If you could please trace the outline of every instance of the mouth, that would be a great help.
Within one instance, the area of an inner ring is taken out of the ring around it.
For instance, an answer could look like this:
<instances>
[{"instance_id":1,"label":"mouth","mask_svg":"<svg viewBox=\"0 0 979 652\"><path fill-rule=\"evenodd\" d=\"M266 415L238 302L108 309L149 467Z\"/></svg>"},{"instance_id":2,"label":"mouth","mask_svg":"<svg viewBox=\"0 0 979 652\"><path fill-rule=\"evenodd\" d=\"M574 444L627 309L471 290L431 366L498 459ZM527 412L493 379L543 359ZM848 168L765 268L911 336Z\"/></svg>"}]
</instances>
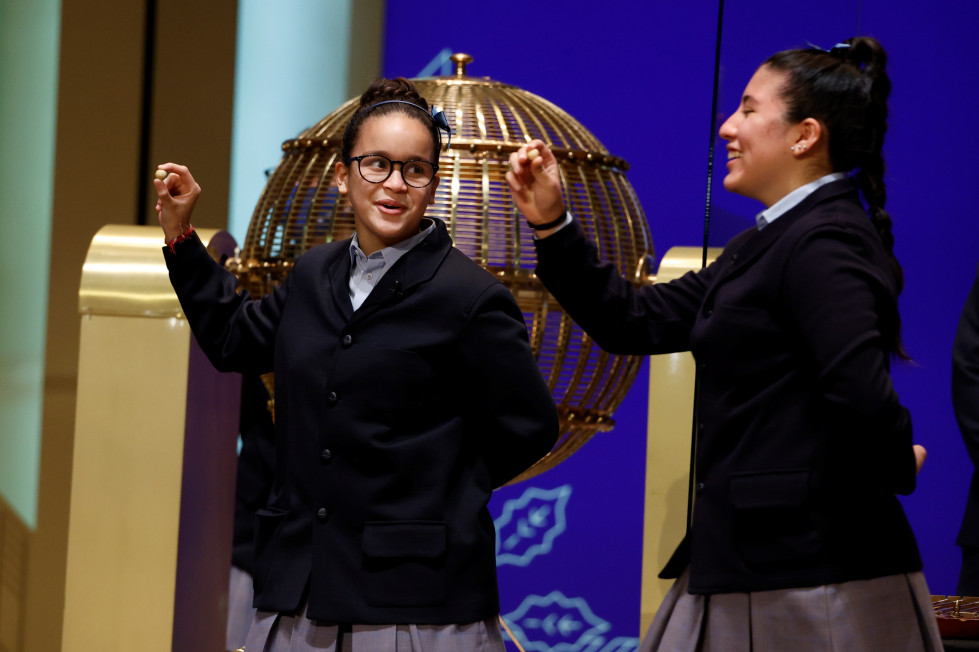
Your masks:
<instances>
[{"instance_id":1,"label":"mouth","mask_svg":"<svg viewBox=\"0 0 979 652\"><path fill-rule=\"evenodd\" d=\"M728 150L728 160L738 159L742 157L742 153L740 151Z\"/></svg>"},{"instance_id":2,"label":"mouth","mask_svg":"<svg viewBox=\"0 0 979 652\"><path fill-rule=\"evenodd\" d=\"M382 212L391 213L399 213L405 209L405 205L399 202L393 200L383 199L374 203Z\"/></svg>"}]
</instances>

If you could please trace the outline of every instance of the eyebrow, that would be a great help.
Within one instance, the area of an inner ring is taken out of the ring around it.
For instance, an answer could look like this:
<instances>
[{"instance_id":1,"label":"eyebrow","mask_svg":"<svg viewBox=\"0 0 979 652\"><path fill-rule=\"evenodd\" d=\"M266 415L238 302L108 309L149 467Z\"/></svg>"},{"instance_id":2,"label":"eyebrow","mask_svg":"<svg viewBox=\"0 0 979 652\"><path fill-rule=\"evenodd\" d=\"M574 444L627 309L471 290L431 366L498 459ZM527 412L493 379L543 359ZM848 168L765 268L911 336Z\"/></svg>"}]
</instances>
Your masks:
<instances>
[{"instance_id":1,"label":"eyebrow","mask_svg":"<svg viewBox=\"0 0 979 652\"><path fill-rule=\"evenodd\" d=\"M364 156L376 156L378 155L383 156L391 160L395 160L390 152L386 150L376 150L365 153ZM431 162L426 157L413 155L409 158L404 160L404 162L420 161L427 162Z\"/></svg>"}]
</instances>

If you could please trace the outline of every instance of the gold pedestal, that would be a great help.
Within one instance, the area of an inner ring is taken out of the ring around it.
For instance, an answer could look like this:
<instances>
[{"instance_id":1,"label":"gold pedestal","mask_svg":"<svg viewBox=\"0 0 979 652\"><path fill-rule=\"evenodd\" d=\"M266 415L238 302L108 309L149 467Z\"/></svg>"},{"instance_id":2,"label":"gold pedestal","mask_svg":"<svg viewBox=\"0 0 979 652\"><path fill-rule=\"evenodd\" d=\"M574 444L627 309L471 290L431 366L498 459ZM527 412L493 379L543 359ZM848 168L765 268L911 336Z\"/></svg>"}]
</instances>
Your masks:
<instances>
[{"instance_id":1,"label":"gold pedestal","mask_svg":"<svg viewBox=\"0 0 979 652\"><path fill-rule=\"evenodd\" d=\"M241 377L216 372L197 346L171 287L161 251L163 237L158 227L106 226L93 239L83 269L79 298L81 325L77 404L71 490L63 638L62 651L117 650L224 650ZM225 232L201 229L200 236L215 256L231 256L235 241Z\"/></svg>"},{"instance_id":2,"label":"gold pedestal","mask_svg":"<svg viewBox=\"0 0 979 652\"><path fill-rule=\"evenodd\" d=\"M641 600L641 636L645 634L659 606L674 581L660 580L657 576L684 535L686 529L689 473L694 396L695 367L693 357L689 352L650 356L646 476ZM655 283L665 283L681 276L688 271L701 269L703 249L691 247L673 247L662 258ZM721 249L708 249L708 264L721 253Z\"/></svg>"}]
</instances>

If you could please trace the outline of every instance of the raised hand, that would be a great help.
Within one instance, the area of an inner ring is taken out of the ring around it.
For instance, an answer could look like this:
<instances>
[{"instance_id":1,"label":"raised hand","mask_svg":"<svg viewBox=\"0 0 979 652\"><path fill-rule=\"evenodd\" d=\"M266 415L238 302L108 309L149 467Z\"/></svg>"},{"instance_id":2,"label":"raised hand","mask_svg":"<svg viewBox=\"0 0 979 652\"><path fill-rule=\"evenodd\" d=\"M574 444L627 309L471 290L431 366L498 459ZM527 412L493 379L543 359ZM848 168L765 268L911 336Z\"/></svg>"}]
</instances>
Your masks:
<instances>
[{"instance_id":1,"label":"raised hand","mask_svg":"<svg viewBox=\"0 0 979 652\"><path fill-rule=\"evenodd\" d=\"M533 140L510 155L510 169L505 175L516 205L527 221L533 224L544 224L559 219L565 210L561 187L559 168L556 158L547 146L540 140ZM546 235L547 231L539 234Z\"/></svg>"},{"instance_id":2,"label":"raised hand","mask_svg":"<svg viewBox=\"0 0 979 652\"><path fill-rule=\"evenodd\" d=\"M153 183L157 193L158 200L155 208L158 213L159 222L164 231L165 241L169 242L188 230L193 209L202 190L186 166L170 163L159 165ZM161 179L160 171L167 172L165 178Z\"/></svg>"}]
</instances>

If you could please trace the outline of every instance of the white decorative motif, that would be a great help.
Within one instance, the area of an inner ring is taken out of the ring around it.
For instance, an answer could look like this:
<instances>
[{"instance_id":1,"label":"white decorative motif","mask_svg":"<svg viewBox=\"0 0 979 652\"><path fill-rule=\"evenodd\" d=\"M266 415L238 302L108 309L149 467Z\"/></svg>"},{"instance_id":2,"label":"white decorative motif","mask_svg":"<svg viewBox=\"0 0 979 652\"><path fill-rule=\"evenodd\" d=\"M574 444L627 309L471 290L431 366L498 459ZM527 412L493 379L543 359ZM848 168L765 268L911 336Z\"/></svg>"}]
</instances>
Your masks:
<instances>
[{"instance_id":1,"label":"white decorative motif","mask_svg":"<svg viewBox=\"0 0 979 652\"><path fill-rule=\"evenodd\" d=\"M527 651L544 652L631 652L638 648L638 638L617 637L607 642L604 635L610 630L611 624L593 613L583 598L568 598L556 590L545 596L528 595L516 610L504 616L514 635Z\"/></svg>"},{"instance_id":2,"label":"white decorative motif","mask_svg":"<svg viewBox=\"0 0 979 652\"><path fill-rule=\"evenodd\" d=\"M449 48L443 48L415 77L428 77L437 75L446 76L452 74L453 66L450 58L454 51Z\"/></svg>"},{"instance_id":3,"label":"white decorative motif","mask_svg":"<svg viewBox=\"0 0 979 652\"><path fill-rule=\"evenodd\" d=\"M571 494L571 485L564 485L554 489L546 490L534 487L528 488L519 499L505 501L500 517L495 520L497 561L498 566L509 564L517 566L526 566L538 555L546 554L551 551L554 539L565 531L566 525L565 509Z\"/></svg>"},{"instance_id":4,"label":"white decorative motif","mask_svg":"<svg viewBox=\"0 0 979 652\"><path fill-rule=\"evenodd\" d=\"M617 637L608 642L599 652L635 652L638 648L640 639L636 637Z\"/></svg>"}]
</instances>

